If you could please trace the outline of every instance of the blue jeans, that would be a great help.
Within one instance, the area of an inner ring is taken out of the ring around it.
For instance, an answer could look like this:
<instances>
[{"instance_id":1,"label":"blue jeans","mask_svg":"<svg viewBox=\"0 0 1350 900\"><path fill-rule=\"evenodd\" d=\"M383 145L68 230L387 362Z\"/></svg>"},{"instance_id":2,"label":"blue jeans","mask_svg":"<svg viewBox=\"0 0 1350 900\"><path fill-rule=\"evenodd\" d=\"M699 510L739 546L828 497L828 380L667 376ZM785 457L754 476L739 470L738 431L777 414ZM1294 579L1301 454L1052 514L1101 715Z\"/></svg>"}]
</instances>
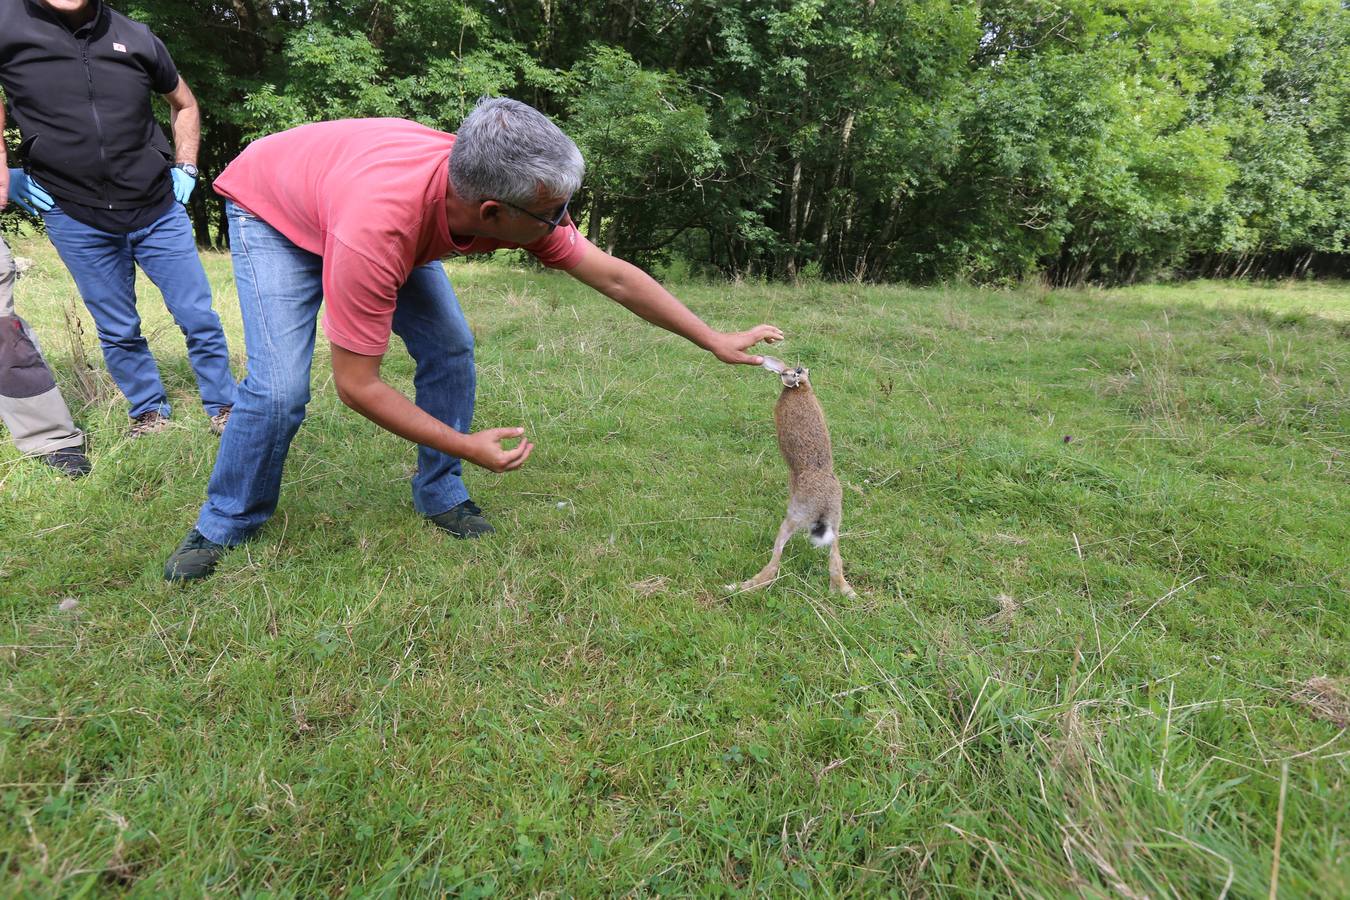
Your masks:
<instances>
[{"instance_id":1,"label":"blue jeans","mask_svg":"<svg viewBox=\"0 0 1350 900\"><path fill-rule=\"evenodd\" d=\"M171 408L153 356L141 331L141 320L136 308L135 281L137 263L162 293L166 307L185 336L189 361L196 377L200 397L209 416L234 403L235 383L231 374L226 339L218 316L213 309L210 286L198 255L189 218L181 205L175 204L169 212L145 228L126 234L112 234L87 226L54 207L43 215L48 234L72 277L94 321L108 370L129 402L132 419L152 410L168 417Z\"/></svg>"},{"instance_id":2,"label":"blue jeans","mask_svg":"<svg viewBox=\"0 0 1350 900\"><path fill-rule=\"evenodd\" d=\"M305 415L308 400L317 320L322 298L322 257L301 249L263 220L227 201L227 216L247 353L247 371L221 444L196 527L208 540L227 545L239 543L258 530L273 515L279 499L283 467L289 446ZM476 390L472 334L441 264L434 261L414 269L398 293L392 327L415 361L415 403L419 408L464 434L470 430ZM424 446L419 448L417 470L412 482L413 504L419 514L437 515L468 499L459 459Z\"/></svg>"}]
</instances>

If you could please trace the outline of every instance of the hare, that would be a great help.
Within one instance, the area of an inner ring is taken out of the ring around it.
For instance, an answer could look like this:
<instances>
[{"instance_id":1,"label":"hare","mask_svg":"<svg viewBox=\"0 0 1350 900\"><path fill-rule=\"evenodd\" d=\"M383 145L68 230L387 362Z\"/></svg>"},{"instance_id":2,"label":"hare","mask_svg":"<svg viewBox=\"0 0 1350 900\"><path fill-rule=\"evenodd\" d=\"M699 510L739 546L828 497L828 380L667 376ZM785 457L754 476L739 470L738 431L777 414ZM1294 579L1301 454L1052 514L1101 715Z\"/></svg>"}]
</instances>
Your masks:
<instances>
[{"instance_id":1,"label":"hare","mask_svg":"<svg viewBox=\"0 0 1350 900\"><path fill-rule=\"evenodd\" d=\"M768 564L756 576L738 585L741 591L753 590L769 584L776 578L784 545L797 532L809 529L811 542L818 547L830 547L829 569L832 588L849 597L857 596L845 577L838 543L842 513L842 490L833 470L831 442L822 410L808 379L809 369L790 367L777 358L765 356L762 367L780 376L783 388L775 408L775 421L780 450L789 469L789 498L787 514L780 527Z\"/></svg>"}]
</instances>

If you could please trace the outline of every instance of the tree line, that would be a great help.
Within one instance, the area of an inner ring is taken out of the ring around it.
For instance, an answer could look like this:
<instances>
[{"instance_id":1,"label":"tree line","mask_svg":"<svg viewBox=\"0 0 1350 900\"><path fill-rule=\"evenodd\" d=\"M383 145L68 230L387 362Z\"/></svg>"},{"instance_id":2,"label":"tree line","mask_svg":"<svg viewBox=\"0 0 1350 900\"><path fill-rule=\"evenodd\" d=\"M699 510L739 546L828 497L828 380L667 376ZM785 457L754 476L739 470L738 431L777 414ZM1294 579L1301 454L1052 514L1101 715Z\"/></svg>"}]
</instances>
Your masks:
<instances>
[{"instance_id":1,"label":"tree line","mask_svg":"<svg viewBox=\"0 0 1350 900\"><path fill-rule=\"evenodd\" d=\"M402 116L450 131L481 94L515 96L552 115L578 143L589 162L586 182L572 209L590 238L610 251L648 265L678 257L696 269L733 277L819 277L879 281L1011 281L1041 274L1057 283L1122 282L1157 276L1350 275L1350 3L1345 0L463 0L128 0L111 5L155 28L200 99L204 116L200 169L210 179L254 137L310 121L353 116ZM218 246L225 238L222 209L211 191L198 191L190 208L201 243Z\"/></svg>"}]
</instances>

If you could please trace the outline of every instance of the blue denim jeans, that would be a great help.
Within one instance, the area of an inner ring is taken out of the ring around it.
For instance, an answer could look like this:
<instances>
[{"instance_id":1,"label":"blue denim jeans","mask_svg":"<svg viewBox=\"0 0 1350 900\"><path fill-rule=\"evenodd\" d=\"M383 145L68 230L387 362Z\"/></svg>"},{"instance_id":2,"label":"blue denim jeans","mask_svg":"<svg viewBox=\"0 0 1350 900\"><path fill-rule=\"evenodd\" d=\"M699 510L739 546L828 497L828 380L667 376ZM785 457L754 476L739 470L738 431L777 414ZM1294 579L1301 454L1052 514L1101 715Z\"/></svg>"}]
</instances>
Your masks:
<instances>
[{"instance_id":1,"label":"blue denim jeans","mask_svg":"<svg viewBox=\"0 0 1350 900\"><path fill-rule=\"evenodd\" d=\"M94 321L108 370L130 404L129 414L133 418L152 410L168 417L171 408L153 356L141 331L141 320L136 308L135 280L137 264L161 291L166 306L185 337L189 359L207 415L214 415L234 402L235 382L231 373L225 335L212 303L210 286L198 255L189 218L181 205L175 203L169 212L145 228L126 234L113 234L86 226L55 207L43 215L48 234L72 277Z\"/></svg>"},{"instance_id":2,"label":"blue denim jeans","mask_svg":"<svg viewBox=\"0 0 1350 900\"><path fill-rule=\"evenodd\" d=\"M196 527L209 540L228 545L239 543L258 530L273 515L279 499L283 467L290 443L304 418L310 395L311 368L321 299L322 258L300 248L261 219L229 201L226 208L247 352L247 375L239 385L238 398L224 435ZM415 362L415 403L419 408L464 434L470 430L476 390L472 334L441 263L433 262L414 269L398 293L392 326ZM419 448L417 470L412 482L413 507L422 515L437 515L468 499L459 459L424 446Z\"/></svg>"}]
</instances>

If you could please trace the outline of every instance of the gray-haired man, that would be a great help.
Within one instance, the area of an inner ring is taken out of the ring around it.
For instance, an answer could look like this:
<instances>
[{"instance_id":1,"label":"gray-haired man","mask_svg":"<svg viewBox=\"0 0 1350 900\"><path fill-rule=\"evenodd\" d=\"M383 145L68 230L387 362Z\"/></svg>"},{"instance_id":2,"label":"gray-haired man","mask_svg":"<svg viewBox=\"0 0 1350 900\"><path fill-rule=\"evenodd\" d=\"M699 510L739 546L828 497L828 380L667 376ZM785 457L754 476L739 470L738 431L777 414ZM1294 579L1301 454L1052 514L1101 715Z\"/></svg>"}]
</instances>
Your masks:
<instances>
[{"instance_id":1,"label":"gray-haired man","mask_svg":"<svg viewBox=\"0 0 1350 900\"><path fill-rule=\"evenodd\" d=\"M475 387L472 336L439 259L520 247L601 292L648 321L683 336L725 362L758 365L762 358L744 352L756 343L781 339L780 330L768 324L733 334L713 330L644 272L585 241L567 215L568 202L581 183L584 165L576 145L540 112L511 99L482 100L454 136L399 119L349 120L303 126L253 142L218 178L214 187L225 199L248 355L248 367L195 527L167 561L165 578L183 581L208 576L227 547L247 539L273 514L278 500L283 462L308 400L315 327L322 301L336 389L344 403L382 427L421 446L412 488L415 510L458 538L474 537L492 530L461 480L461 458L498 473L523 466L533 446L520 427L471 432ZM416 365L414 403L379 378L391 331L403 340Z\"/></svg>"},{"instance_id":2,"label":"gray-haired man","mask_svg":"<svg viewBox=\"0 0 1350 900\"><path fill-rule=\"evenodd\" d=\"M0 418L9 430L20 453L35 457L66 475L77 477L87 474L91 468L83 450L84 435L74 424L68 409L42 356L32 332L15 311L14 291L17 269L8 244L0 237Z\"/></svg>"}]
</instances>

